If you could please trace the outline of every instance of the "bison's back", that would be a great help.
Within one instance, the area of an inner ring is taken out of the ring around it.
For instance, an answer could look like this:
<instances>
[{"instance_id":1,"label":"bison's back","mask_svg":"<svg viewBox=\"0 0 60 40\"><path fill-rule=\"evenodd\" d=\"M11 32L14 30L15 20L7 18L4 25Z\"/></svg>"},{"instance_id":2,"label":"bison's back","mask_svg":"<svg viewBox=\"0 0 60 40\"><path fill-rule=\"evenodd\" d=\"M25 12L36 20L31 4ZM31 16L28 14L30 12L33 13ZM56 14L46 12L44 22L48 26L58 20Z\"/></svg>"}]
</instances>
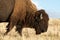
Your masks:
<instances>
[{"instance_id":1,"label":"bison's back","mask_svg":"<svg viewBox=\"0 0 60 40\"><path fill-rule=\"evenodd\" d=\"M0 0L0 21L5 21L8 17L12 11L14 4L15 0Z\"/></svg>"}]
</instances>

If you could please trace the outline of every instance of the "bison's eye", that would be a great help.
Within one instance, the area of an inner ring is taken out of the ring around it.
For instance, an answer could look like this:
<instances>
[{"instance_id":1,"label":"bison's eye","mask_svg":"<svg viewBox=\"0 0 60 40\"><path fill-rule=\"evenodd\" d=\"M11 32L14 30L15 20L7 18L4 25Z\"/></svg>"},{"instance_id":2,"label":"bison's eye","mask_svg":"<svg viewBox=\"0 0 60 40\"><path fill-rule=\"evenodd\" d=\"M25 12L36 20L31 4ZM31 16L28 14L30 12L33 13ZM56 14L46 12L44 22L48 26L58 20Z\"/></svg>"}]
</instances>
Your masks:
<instances>
[{"instance_id":1,"label":"bison's eye","mask_svg":"<svg viewBox=\"0 0 60 40\"><path fill-rule=\"evenodd\" d=\"M42 13L40 16L41 19L43 19Z\"/></svg>"}]
</instances>

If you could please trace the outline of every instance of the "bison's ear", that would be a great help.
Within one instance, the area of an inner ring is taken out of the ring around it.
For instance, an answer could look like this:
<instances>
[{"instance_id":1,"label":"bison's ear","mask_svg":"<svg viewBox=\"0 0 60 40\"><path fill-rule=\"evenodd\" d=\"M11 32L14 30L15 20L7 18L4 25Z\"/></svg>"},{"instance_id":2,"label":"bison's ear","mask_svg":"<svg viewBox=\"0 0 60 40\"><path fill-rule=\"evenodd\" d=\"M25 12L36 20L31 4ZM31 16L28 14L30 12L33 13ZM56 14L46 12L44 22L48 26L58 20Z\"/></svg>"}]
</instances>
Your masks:
<instances>
[{"instance_id":1,"label":"bison's ear","mask_svg":"<svg viewBox=\"0 0 60 40\"><path fill-rule=\"evenodd\" d=\"M43 15L42 17L43 14L40 14L40 19L43 19Z\"/></svg>"}]
</instances>

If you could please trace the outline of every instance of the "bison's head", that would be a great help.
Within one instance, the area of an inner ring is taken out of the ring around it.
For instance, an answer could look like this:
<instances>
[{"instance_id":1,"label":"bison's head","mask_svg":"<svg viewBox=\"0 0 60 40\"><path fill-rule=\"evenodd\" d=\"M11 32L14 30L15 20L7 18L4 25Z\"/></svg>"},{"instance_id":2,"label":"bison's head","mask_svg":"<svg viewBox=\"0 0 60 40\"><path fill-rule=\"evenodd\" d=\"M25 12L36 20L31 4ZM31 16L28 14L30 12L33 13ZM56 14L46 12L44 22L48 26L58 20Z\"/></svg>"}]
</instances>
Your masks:
<instances>
[{"instance_id":1,"label":"bison's head","mask_svg":"<svg viewBox=\"0 0 60 40\"><path fill-rule=\"evenodd\" d=\"M49 18L46 12L44 11L46 10L41 9L43 10L39 10L35 12L35 18L34 16L35 21L34 19L34 25L36 32L36 34L39 34L47 31L48 26L48 22Z\"/></svg>"}]
</instances>

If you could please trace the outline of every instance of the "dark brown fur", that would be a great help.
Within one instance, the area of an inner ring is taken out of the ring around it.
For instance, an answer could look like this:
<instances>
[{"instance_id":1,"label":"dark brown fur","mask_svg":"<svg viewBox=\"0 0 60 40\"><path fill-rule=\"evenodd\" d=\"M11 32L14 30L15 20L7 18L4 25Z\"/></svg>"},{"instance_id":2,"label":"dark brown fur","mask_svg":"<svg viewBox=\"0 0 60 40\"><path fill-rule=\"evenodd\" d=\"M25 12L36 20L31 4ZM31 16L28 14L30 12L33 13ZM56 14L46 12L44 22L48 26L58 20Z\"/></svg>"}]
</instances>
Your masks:
<instances>
[{"instance_id":1,"label":"dark brown fur","mask_svg":"<svg viewBox=\"0 0 60 40\"><path fill-rule=\"evenodd\" d=\"M48 15L45 11L45 10L42 9L37 12L41 13L40 18L39 27L38 25L36 34L39 34L41 30L41 32L46 32L48 27L49 16Z\"/></svg>"},{"instance_id":2,"label":"dark brown fur","mask_svg":"<svg viewBox=\"0 0 60 40\"><path fill-rule=\"evenodd\" d=\"M42 10L39 10L33 14L27 14L25 20L25 24L22 20L21 24L19 21L18 24L20 24L17 26L16 27L16 32L17 30L19 34L22 35L21 33L23 28L26 27L30 28L34 28L36 32L36 34L39 34L47 31L49 18L47 12L46 14L45 10L41 9ZM20 25L21 25L22 26L18 26ZM41 14L42 14L42 15L41 16ZM42 18L41 19L41 17L42 17Z\"/></svg>"}]
</instances>

